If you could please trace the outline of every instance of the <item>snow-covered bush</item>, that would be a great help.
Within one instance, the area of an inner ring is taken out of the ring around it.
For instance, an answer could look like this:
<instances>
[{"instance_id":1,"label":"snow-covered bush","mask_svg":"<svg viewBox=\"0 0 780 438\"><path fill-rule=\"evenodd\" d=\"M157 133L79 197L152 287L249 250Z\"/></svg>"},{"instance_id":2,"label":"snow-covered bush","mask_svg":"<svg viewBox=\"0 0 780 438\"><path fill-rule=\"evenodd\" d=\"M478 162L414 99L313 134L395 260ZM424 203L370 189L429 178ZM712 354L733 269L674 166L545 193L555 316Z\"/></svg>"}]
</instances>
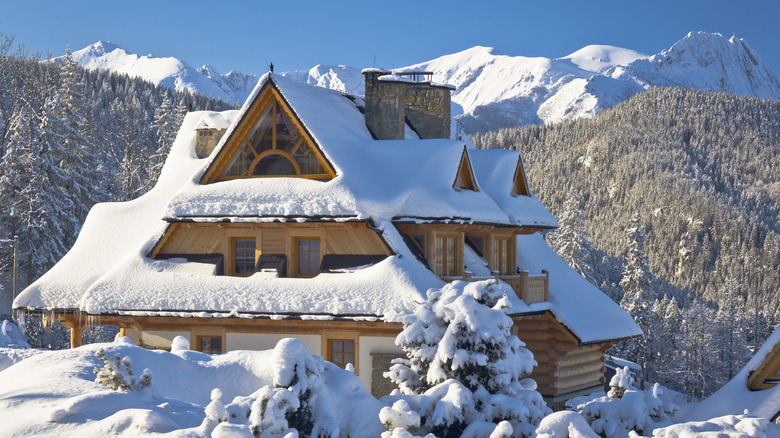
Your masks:
<instances>
[{"instance_id":1,"label":"snow-covered bush","mask_svg":"<svg viewBox=\"0 0 780 438\"><path fill-rule=\"evenodd\" d=\"M324 359L319 356L313 356L308 348L300 340L288 338L278 342L272 355L275 387L287 389L296 395L300 403L299 408L288 412L285 416L290 426L294 428L304 436L338 437L339 433L336 419L330 405L319 402L319 398L325 391L325 386L322 380L322 375L324 371Z\"/></svg>"},{"instance_id":2,"label":"snow-covered bush","mask_svg":"<svg viewBox=\"0 0 780 438\"><path fill-rule=\"evenodd\" d=\"M495 430L506 430L507 424L513 428L512 436L529 436L549 410L537 391L535 381L526 378L536 364L531 353L519 339L510 333L512 321L506 314L509 303L504 286L489 280L471 283L456 281L440 289L429 289L427 301L421 304L414 313L403 318L404 330L396 337L396 344L405 351L407 359L395 361L385 376L395 383L404 395L423 395L415 402L408 400L422 418L421 425L417 432L432 432L439 436L457 436L470 433L474 436L488 436ZM497 425L505 420L509 422L497 429Z\"/></svg>"},{"instance_id":3,"label":"snow-covered bush","mask_svg":"<svg viewBox=\"0 0 780 438\"><path fill-rule=\"evenodd\" d=\"M282 437L289 433L289 425L287 419L287 415L295 412L300 408L300 403L294 392L284 388L273 388L269 386L265 386L258 391L258 396L252 406L249 418L250 428L254 435L260 437Z\"/></svg>"},{"instance_id":4,"label":"snow-covered bush","mask_svg":"<svg viewBox=\"0 0 780 438\"><path fill-rule=\"evenodd\" d=\"M379 416L380 420L385 428L387 432L382 434L382 438L388 438L395 435L395 429L400 429L407 431L415 429L420 426L420 417L418 413L412 410L406 400L398 400L390 407L385 407L380 411Z\"/></svg>"},{"instance_id":5,"label":"snow-covered bush","mask_svg":"<svg viewBox=\"0 0 780 438\"><path fill-rule=\"evenodd\" d=\"M145 369L139 379L133 372L131 360L129 356L120 359L120 355L116 354L113 358L106 357L105 352L102 348L95 353L103 364L102 368L95 367L93 371L96 375L95 383L101 384L111 389L124 392L129 390L138 391L151 386L152 375L150 369Z\"/></svg>"},{"instance_id":6,"label":"snow-covered bush","mask_svg":"<svg viewBox=\"0 0 780 438\"><path fill-rule=\"evenodd\" d=\"M339 422L331 402L325 399L329 392L323 380L325 362L321 356L314 356L304 344L296 339L287 338L278 342L271 356L273 386L267 385L262 387L252 395L236 397L232 402L222 407L222 403L212 397L213 401L206 410L207 417L203 423L206 433L212 428L214 433L249 433L256 437L269 438L314 437L335 438L340 435ZM229 427L221 426L225 420L235 425Z\"/></svg>"},{"instance_id":7,"label":"snow-covered bush","mask_svg":"<svg viewBox=\"0 0 780 438\"><path fill-rule=\"evenodd\" d=\"M588 423L580 414L570 411L560 411L546 416L541 422L536 432L538 438L598 438L598 436L590 427Z\"/></svg>"},{"instance_id":8,"label":"snow-covered bush","mask_svg":"<svg viewBox=\"0 0 780 438\"><path fill-rule=\"evenodd\" d=\"M229 414L221 400L222 396L222 391L218 388L214 388L211 393L211 401L205 408L205 413L204 426L210 430L212 430L217 424L228 421L229 417Z\"/></svg>"},{"instance_id":9,"label":"snow-covered bush","mask_svg":"<svg viewBox=\"0 0 780 438\"><path fill-rule=\"evenodd\" d=\"M11 321L4 320L0 329L0 347L9 347L30 348L30 346L26 339L25 335L22 329Z\"/></svg>"},{"instance_id":10,"label":"snow-covered bush","mask_svg":"<svg viewBox=\"0 0 780 438\"><path fill-rule=\"evenodd\" d=\"M632 377L628 367L616 368L616 374L611 379L609 385L611 389L607 395L611 398L621 398L627 389L633 388L634 379Z\"/></svg>"},{"instance_id":11,"label":"snow-covered bush","mask_svg":"<svg viewBox=\"0 0 780 438\"><path fill-rule=\"evenodd\" d=\"M651 390L641 391L632 386L633 382L626 368L611 379L610 386L614 387L610 391L610 396L597 398L576 408L582 414L596 433L606 437L625 436L630 430L640 434L650 434L658 422L674 414L677 408L674 404L664 402L661 398L664 389L656 382ZM620 392L620 398L614 397Z\"/></svg>"},{"instance_id":12,"label":"snow-covered bush","mask_svg":"<svg viewBox=\"0 0 780 438\"><path fill-rule=\"evenodd\" d=\"M171 353L178 353L186 351L189 351L190 347L190 341L186 337L182 336L177 336L172 340L171 349Z\"/></svg>"}]
</instances>

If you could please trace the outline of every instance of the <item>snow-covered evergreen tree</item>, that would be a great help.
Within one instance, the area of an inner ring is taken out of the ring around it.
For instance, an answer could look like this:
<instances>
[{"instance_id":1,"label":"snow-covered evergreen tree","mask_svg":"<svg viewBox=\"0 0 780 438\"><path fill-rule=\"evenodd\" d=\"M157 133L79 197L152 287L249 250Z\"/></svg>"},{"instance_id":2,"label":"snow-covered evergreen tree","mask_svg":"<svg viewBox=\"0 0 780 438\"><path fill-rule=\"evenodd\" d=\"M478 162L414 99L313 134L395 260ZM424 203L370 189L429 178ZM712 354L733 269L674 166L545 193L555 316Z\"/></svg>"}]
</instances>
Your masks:
<instances>
[{"instance_id":1,"label":"snow-covered evergreen tree","mask_svg":"<svg viewBox=\"0 0 780 438\"><path fill-rule=\"evenodd\" d=\"M397 361L386 375L406 394L422 394L428 402L420 402L420 415L426 418L427 430L436 434L455 435L461 433L467 425L476 421L492 423L494 429L501 421L508 420L514 431L514 436L528 436L548 410L536 388L535 382L527 377L536 364L531 353L517 337L509 333L513 321L505 314L509 305L504 288L492 280L470 283L457 281L437 290L428 290L428 300L421 304L414 313L404 318L404 330L396 337L396 344L406 352L407 360ZM435 418L438 403L445 398L451 402L461 400L464 411L449 419Z\"/></svg>"},{"instance_id":2,"label":"snow-covered evergreen tree","mask_svg":"<svg viewBox=\"0 0 780 438\"><path fill-rule=\"evenodd\" d=\"M170 96L166 94L163 99L163 103L155 112L155 116L152 125L157 135L157 148L149 159L147 174L143 183L145 193L153 187L157 180L165 160L175 139L180 123L173 107Z\"/></svg>"},{"instance_id":3,"label":"snow-covered evergreen tree","mask_svg":"<svg viewBox=\"0 0 780 438\"><path fill-rule=\"evenodd\" d=\"M563 207L563 211L558 217L559 227L552 235L553 247L561 258L591 283L598 284L593 277L593 270L591 264L591 255L590 234L587 230L585 223L585 217L582 207L582 200L579 191L572 185L567 194Z\"/></svg>"},{"instance_id":4,"label":"snow-covered evergreen tree","mask_svg":"<svg viewBox=\"0 0 780 438\"><path fill-rule=\"evenodd\" d=\"M656 318L653 309L654 303L658 298L653 288L654 278L644 253L645 238L640 214L636 211L632 217L630 225L626 230L627 247L626 260L620 285L623 291L623 295L620 304L634 319L643 331L644 336L627 341L624 350L629 359L634 360L644 367L640 377L640 388L647 379L651 341L650 337Z\"/></svg>"},{"instance_id":5,"label":"snow-covered evergreen tree","mask_svg":"<svg viewBox=\"0 0 780 438\"><path fill-rule=\"evenodd\" d=\"M60 70L61 82L57 93L48 100L44 132L48 147L48 152L54 162L61 170L52 181L57 187L52 189L67 200L64 206L64 215L61 225L65 234L65 242L68 247L75 239L81 224L92 205L102 200L96 176L97 166L89 147L86 135L87 130L85 113L87 112L79 68L72 58L69 46Z\"/></svg>"}]
</instances>

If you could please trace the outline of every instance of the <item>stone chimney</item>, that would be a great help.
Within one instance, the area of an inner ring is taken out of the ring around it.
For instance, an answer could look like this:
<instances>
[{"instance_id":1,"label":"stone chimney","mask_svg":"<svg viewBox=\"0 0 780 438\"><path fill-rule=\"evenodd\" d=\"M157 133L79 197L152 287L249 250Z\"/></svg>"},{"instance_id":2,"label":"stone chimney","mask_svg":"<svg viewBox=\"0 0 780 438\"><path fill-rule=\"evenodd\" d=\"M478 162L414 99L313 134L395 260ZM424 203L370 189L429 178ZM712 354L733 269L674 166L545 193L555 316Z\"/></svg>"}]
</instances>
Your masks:
<instances>
[{"instance_id":1,"label":"stone chimney","mask_svg":"<svg viewBox=\"0 0 780 438\"><path fill-rule=\"evenodd\" d=\"M417 71L413 72L394 72L377 69L364 69L363 73L365 81L365 115L366 125L375 137L380 140L403 139L407 122L417 133L421 139L450 138L451 113L450 108L452 86L431 83L432 72Z\"/></svg>"},{"instance_id":2,"label":"stone chimney","mask_svg":"<svg viewBox=\"0 0 780 438\"><path fill-rule=\"evenodd\" d=\"M195 150L198 158L204 158L208 157L220 140L226 129L206 128L199 128L195 130L197 138Z\"/></svg>"}]
</instances>

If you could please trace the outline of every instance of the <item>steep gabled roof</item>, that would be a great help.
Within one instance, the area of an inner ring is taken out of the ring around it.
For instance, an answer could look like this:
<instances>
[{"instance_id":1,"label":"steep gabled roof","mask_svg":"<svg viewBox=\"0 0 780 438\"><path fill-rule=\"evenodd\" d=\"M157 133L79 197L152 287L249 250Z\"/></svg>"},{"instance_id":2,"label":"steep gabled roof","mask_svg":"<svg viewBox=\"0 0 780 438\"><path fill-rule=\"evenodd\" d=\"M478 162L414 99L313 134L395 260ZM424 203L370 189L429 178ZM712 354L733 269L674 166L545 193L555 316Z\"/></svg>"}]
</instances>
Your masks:
<instances>
[{"instance_id":1,"label":"steep gabled roof","mask_svg":"<svg viewBox=\"0 0 780 438\"><path fill-rule=\"evenodd\" d=\"M535 198L529 198L524 204L538 204L533 208L507 212L520 203L500 206L488 192L465 190L459 192L452 190L452 181L459 171L469 176L474 187L481 186L480 177L461 168L464 155L464 142L445 139L375 141L366 127L364 118L355 103L356 99L338 92L297 82L267 74L260 81L255 91L242 109L239 118L230 127L206 166L203 174L173 197L166 212L166 220L220 221L225 220L262 221L315 218L346 219L385 218L401 220L448 221L518 226L553 227L557 225L553 218ZM198 184L215 179L221 156L235 152L235 138L240 138L257 117L251 116L270 89L289 106L289 110L337 174L331 181L305 181L294 178L274 178L270 180L242 179L238 181L224 181L217 184ZM475 150L471 149L465 153L466 162ZM514 175L506 175L508 185Z\"/></svg>"},{"instance_id":2,"label":"steep gabled roof","mask_svg":"<svg viewBox=\"0 0 780 438\"><path fill-rule=\"evenodd\" d=\"M542 228L554 228L558 225L556 220L534 195L529 192L528 196L515 194L515 188L518 172L523 167L518 151L489 149L490 150L470 150L471 161L477 179L481 186L498 206L502 209L512 222L530 227L535 226Z\"/></svg>"}]
</instances>

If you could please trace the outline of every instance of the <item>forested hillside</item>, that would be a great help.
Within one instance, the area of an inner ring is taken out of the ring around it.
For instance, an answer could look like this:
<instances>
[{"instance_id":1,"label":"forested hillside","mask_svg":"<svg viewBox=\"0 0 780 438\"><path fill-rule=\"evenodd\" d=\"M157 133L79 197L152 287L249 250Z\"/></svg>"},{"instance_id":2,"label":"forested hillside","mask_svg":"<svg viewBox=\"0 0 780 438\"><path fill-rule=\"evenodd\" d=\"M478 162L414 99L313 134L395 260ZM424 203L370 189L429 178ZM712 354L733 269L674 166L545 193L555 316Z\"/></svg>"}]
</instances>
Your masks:
<instances>
[{"instance_id":1,"label":"forested hillside","mask_svg":"<svg viewBox=\"0 0 780 438\"><path fill-rule=\"evenodd\" d=\"M632 239L626 237L634 212L640 213L640 222L644 227L644 250L653 277L650 288L652 302L647 306L652 322L665 327L651 327L650 334L663 358L651 364L655 378L669 382L693 395L710 392L730 376L779 321L780 287L780 177L780 105L778 101L677 88L654 88L591 118L542 126L537 125L472 136L476 145L519 149L523 154L532 190L559 219L565 212L564 206L572 186L582 199L575 203L586 219L580 233L588 243L583 258L592 269L595 282L618 302L622 300L625 256ZM691 358L680 352L682 347L711 352L716 356ZM734 356L738 362L723 370L721 363ZM701 381L696 389L682 375ZM698 362L701 374L694 377L693 362ZM691 361L690 365L666 361Z\"/></svg>"},{"instance_id":2,"label":"forested hillside","mask_svg":"<svg viewBox=\"0 0 780 438\"><path fill-rule=\"evenodd\" d=\"M183 116L187 111L207 109L229 109L228 104L184 91L172 93L170 89L124 75L79 68L68 56L58 64L44 59L14 44L11 38L0 34L0 193L0 280L0 284L8 281L12 262L12 242L15 235L19 237L19 281L23 287L50 268L71 246L88 211L95 202L128 200L139 196L153 185Z\"/></svg>"}]
</instances>

